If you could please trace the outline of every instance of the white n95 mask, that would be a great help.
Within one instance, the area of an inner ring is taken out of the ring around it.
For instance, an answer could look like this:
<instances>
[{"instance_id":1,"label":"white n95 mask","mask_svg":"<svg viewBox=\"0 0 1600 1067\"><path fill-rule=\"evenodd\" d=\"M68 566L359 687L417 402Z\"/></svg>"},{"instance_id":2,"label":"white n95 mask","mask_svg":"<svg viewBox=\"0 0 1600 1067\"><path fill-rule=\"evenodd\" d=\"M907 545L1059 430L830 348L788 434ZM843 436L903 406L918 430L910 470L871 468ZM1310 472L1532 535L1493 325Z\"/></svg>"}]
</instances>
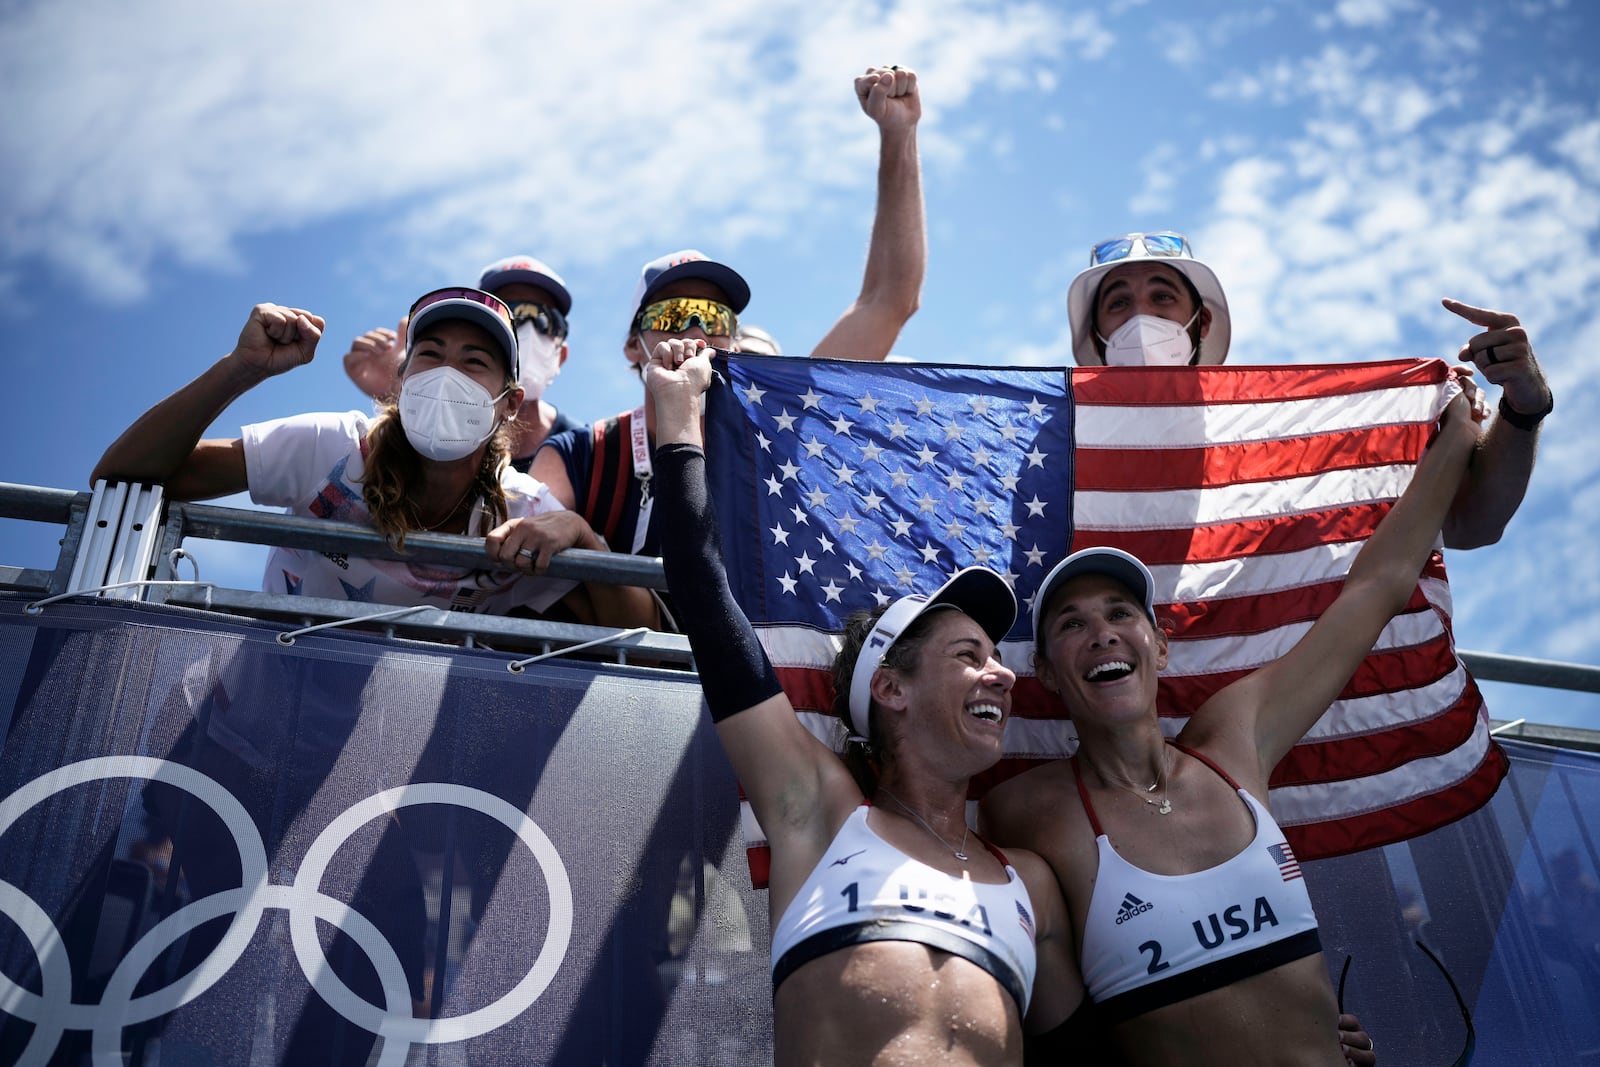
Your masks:
<instances>
[{"instance_id":1,"label":"white n95 mask","mask_svg":"<svg viewBox=\"0 0 1600 1067\"><path fill-rule=\"evenodd\" d=\"M1100 338L1106 346L1105 363L1109 366L1186 366L1194 355L1194 344L1187 331L1199 314L1198 309L1188 322L1182 324L1157 316L1137 315L1129 319L1108 338Z\"/></svg>"},{"instance_id":2,"label":"white n95 mask","mask_svg":"<svg viewBox=\"0 0 1600 1067\"><path fill-rule=\"evenodd\" d=\"M412 446L426 458L439 461L457 460L468 455L489 439L496 428L495 405L509 390L492 397L483 386L453 367L441 366L403 379L398 404L403 429Z\"/></svg>"},{"instance_id":3,"label":"white n95 mask","mask_svg":"<svg viewBox=\"0 0 1600 1067\"><path fill-rule=\"evenodd\" d=\"M542 334L532 321L523 320L518 323L516 332L519 352L520 374L519 383L525 392L524 405L538 401L560 371L562 340Z\"/></svg>"}]
</instances>

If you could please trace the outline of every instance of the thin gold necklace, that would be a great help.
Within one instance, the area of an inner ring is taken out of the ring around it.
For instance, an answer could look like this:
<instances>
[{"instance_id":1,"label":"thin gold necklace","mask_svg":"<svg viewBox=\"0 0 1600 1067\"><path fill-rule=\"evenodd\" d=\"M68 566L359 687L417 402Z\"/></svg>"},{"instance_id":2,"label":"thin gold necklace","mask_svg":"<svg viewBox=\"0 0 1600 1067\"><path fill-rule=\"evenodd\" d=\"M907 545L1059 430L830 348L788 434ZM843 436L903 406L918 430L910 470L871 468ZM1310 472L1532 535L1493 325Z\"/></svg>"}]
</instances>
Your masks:
<instances>
[{"instance_id":1,"label":"thin gold necklace","mask_svg":"<svg viewBox=\"0 0 1600 1067\"><path fill-rule=\"evenodd\" d=\"M477 487L475 478L468 486L466 491L451 510L440 520L431 525L423 524L420 515L413 504L411 508L413 516L417 523L420 532L432 532L437 530L456 516Z\"/></svg>"},{"instance_id":2,"label":"thin gold necklace","mask_svg":"<svg viewBox=\"0 0 1600 1067\"><path fill-rule=\"evenodd\" d=\"M955 858L962 861L967 861L969 857L964 851L966 846L970 829L965 823L962 841L959 849L952 846L939 834L913 809L885 786L880 783L877 789L886 795L906 812L943 846L952 852Z\"/></svg>"},{"instance_id":3,"label":"thin gold necklace","mask_svg":"<svg viewBox=\"0 0 1600 1067\"><path fill-rule=\"evenodd\" d=\"M1166 785L1171 746L1163 744L1163 759L1156 780L1147 787L1137 785L1103 770L1099 771L1103 779L1128 791L1139 798L1148 806L1157 807L1158 814L1165 815L1171 813L1173 807L1168 797ZM1150 796L1158 787L1162 788L1158 804L1156 799Z\"/></svg>"}]
</instances>

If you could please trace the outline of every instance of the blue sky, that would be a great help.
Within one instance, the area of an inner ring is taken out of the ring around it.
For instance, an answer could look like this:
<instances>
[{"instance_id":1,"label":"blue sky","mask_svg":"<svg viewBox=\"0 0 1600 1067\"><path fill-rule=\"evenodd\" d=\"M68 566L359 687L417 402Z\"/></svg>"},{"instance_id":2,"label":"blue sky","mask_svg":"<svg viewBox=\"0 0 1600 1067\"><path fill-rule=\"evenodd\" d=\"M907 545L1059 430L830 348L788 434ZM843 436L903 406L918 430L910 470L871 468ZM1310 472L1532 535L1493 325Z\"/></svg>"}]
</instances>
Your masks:
<instances>
[{"instance_id":1,"label":"blue sky","mask_svg":"<svg viewBox=\"0 0 1600 1067\"><path fill-rule=\"evenodd\" d=\"M953 0L703 2L694 6L633 0L597 5L479 3L454 22L424 3L221 5L10 2L0 9L0 158L0 303L13 393L0 480L81 489L99 452L134 416L227 351L254 302L305 306L329 321L316 362L247 394L213 431L293 412L365 406L339 365L353 336L394 322L419 292L472 279L489 259L529 251L560 269L574 294L572 358L548 398L584 422L633 406L640 390L620 355L630 295L644 260L689 245L738 266L756 292L746 318L773 331L790 351L808 350L856 292L873 204L876 136L852 97L851 78L870 64L896 62L918 70L926 110L921 135L931 250L923 303L896 350L922 360L1060 365L1070 362L1064 292L1094 239L1131 230L1178 228L1220 275L1234 312L1233 362L1287 363L1453 354L1473 331L1437 304L1446 295L1521 315L1558 397L1529 498L1500 546L1450 556L1460 644L1471 649L1600 664L1600 482L1592 429L1600 412L1600 183L1600 10L1578 0L1291 0L1254 4L1117 0L1096 4ZM1495 715L1600 727L1600 699L1489 686ZM0 564L49 566L59 532L32 524L0 523ZM203 576L251 588L259 578L259 550L201 543Z\"/></svg>"}]
</instances>

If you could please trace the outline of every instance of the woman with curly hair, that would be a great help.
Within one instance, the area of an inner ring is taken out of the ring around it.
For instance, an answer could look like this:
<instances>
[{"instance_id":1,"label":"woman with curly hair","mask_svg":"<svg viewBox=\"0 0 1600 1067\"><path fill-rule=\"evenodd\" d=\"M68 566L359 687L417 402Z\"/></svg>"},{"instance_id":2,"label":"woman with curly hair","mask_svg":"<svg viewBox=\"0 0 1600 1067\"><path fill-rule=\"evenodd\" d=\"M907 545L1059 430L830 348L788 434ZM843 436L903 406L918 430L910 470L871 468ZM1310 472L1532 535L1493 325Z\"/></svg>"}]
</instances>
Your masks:
<instances>
[{"instance_id":1,"label":"woman with curly hair","mask_svg":"<svg viewBox=\"0 0 1600 1067\"><path fill-rule=\"evenodd\" d=\"M590 583L581 588L542 576L552 555L566 548L607 549L581 518L563 508L539 481L510 469L508 425L521 402L517 341L508 307L489 292L450 287L425 294L414 303L399 399L373 418L359 412L305 414L247 426L237 438L201 440L202 432L234 399L261 382L312 360L324 320L301 309L263 303L253 309L232 352L139 418L103 455L92 478L163 483L171 500L209 499L248 489L254 502L284 507L292 514L375 526L394 547L403 549L407 534L436 532L485 537L487 555L501 567L483 570L392 560L352 559L306 549L274 548L263 584L267 592L486 612L547 611L559 601L577 621L619 625L656 624L655 606L647 590Z\"/></svg>"}]
</instances>

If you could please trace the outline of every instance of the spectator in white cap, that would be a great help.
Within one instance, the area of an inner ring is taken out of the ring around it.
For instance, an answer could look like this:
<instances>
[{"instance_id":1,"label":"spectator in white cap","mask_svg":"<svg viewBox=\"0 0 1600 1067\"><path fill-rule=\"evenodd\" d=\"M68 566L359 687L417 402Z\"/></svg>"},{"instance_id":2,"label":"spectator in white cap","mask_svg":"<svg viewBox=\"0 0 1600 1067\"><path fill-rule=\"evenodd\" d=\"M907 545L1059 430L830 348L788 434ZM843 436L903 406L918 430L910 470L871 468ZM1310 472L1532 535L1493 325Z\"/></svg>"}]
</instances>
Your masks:
<instances>
[{"instance_id":1,"label":"spectator in white cap","mask_svg":"<svg viewBox=\"0 0 1600 1067\"><path fill-rule=\"evenodd\" d=\"M463 287L431 291L412 304L397 401L385 402L375 418L358 411L298 415L244 427L238 438L201 440L202 433L234 399L261 382L312 361L325 321L300 309L263 303L253 309L232 352L139 418L103 455L91 478L164 484L169 499L196 501L248 490L253 500L305 517L369 525L401 552L410 533L444 533L482 537L492 567L463 568L397 560L336 557L307 549L274 548L263 584L265 592L496 613L548 611L561 601L563 618L616 626L657 625L654 603L645 589L543 578L551 556L567 548L606 549L584 520L563 507L543 485L508 466L510 419L523 403L517 336L510 307L489 292Z\"/></svg>"},{"instance_id":2,"label":"spectator in white cap","mask_svg":"<svg viewBox=\"0 0 1600 1067\"><path fill-rule=\"evenodd\" d=\"M576 428L545 396L568 357L568 315L573 301L562 277L534 256L519 254L495 261L481 270L478 288L492 293L510 306L519 346L521 368L519 379L524 398L512 424L511 466L527 473L535 452L547 437ZM399 372L406 346L406 322L403 318L396 329L376 328L355 339L344 358L345 370L355 385L376 400L392 399L399 392Z\"/></svg>"},{"instance_id":3,"label":"spectator in white cap","mask_svg":"<svg viewBox=\"0 0 1600 1067\"><path fill-rule=\"evenodd\" d=\"M882 361L917 306L927 257L916 135L921 110L915 72L893 66L871 68L853 83L860 107L878 124L880 139L877 206L860 294L811 352L813 356ZM652 399L646 393L638 407L583 430L552 437L536 457L531 471L567 506L582 513L616 551L659 555L650 490L655 417ZM656 344L673 338L700 340L717 349L738 350L739 318L752 297L749 285L737 271L695 249L684 249L646 262L635 289L624 355L641 375Z\"/></svg>"},{"instance_id":4,"label":"spectator in white cap","mask_svg":"<svg viewBox=\"0 0 1600 1067\"><path fill-rule=\"evenodd\" d=\"M761 327L741 322L738 326L734 340L738 351L748 353L771 355L782 355L783 351L779 342L770 332Z\"/></svg>"},{"instance_id":5,"label":"spectator in white cap","mask_svg":"<svg viewBox=\"0 0 1600 1067\"><path fill-rule=\"evenodd\" d=\"M1079 365L1216 365L1228 359L1232 325L1226 298L1214 271L1195 258L1188 238L1177 232L1128 233L1093 245L1089 265L1072 280L1068 294L1073 353ZM1483 329L1459 349L1458 358L1503 390L1497 416L1481 434L1468 476L1444 526L1444 543L1449 548L1466 549L1496 543L1524 497L1535 463L1540 423L1553 409L1553 394L1539 366L1525 329L1515 315L1444 299L1445 309ZM1486 403L1469 376L1463 380L1478 407Z\"/></svg>"}]
</instances>

